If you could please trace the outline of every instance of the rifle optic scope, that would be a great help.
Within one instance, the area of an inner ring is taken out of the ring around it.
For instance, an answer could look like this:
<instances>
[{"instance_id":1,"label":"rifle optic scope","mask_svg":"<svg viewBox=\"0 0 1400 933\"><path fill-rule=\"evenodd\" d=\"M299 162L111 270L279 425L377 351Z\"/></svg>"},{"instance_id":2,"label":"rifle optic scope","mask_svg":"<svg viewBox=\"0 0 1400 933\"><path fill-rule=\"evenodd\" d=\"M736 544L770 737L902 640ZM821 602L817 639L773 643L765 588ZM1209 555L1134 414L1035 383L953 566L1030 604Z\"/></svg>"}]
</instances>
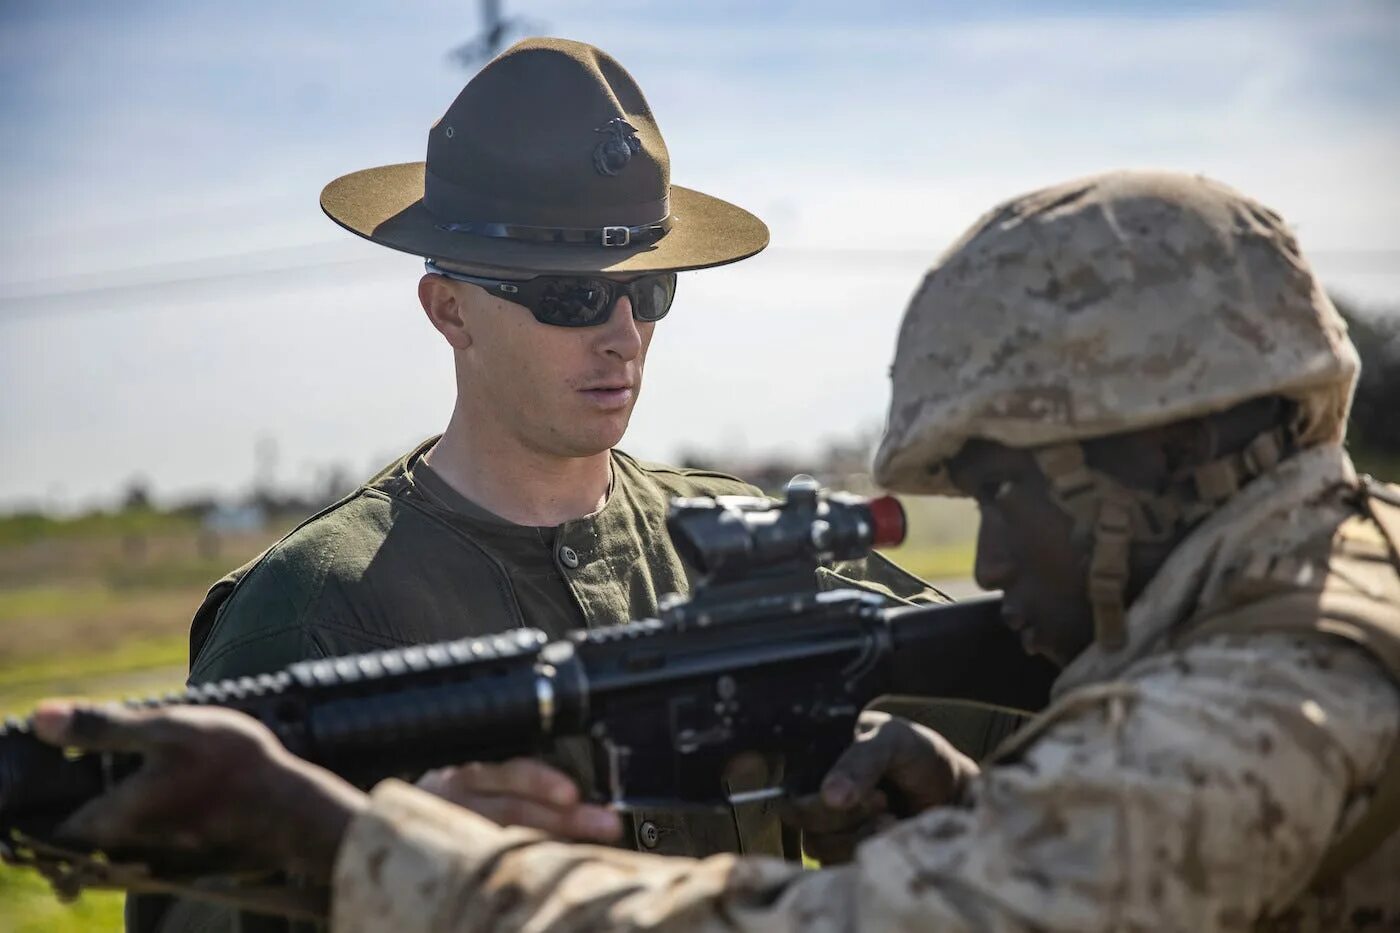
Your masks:
<instances>
[{"instance_id":1,"label":"rifle optic scope","mask_svg":"<svg viewBox=\"0 0 1400 933\"><path fill-rule=\"evenodd\" d=\"M888 496L873 499L840 493L824 493L812 477L799 473L786 486L786 500L779 502L763 497L722 496L713 498L674 499L667 517L671 538L684 559L711 583L751 576L764 570L789 566L809 569L815 565L864 557L872 547L894 546L905 540L905 512L896 498Z\"/></svg>"}]
</instances>

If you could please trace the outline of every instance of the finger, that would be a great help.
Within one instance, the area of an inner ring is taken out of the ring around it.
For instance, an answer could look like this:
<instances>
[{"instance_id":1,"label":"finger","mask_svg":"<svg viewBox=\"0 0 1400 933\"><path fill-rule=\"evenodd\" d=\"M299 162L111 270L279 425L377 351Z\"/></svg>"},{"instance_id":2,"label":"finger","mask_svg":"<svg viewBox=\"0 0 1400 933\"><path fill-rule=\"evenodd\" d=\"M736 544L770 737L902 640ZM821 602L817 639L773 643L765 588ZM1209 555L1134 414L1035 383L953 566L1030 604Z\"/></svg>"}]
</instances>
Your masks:
<instances>
[{"instance_id":1,"label":"finger","mask_svg":"<svg viewBox=\"0 0 1400 933\"><path fill-rule=\"evenodd\" d=\"M881 738L886 746L889 764L885 779L894 790L891 801L891 810L906 815L921 812L929 807L948 803L958 793L959 789L977 770L975 763L960 752L942 736L932 730L905 720L893 719L885 728Z\"/></svg>"},{"instance_id":2,"label":"finger","mask_svg":"<svg viewBox=\"0 0 1400 933\"><path fill-rule=\"evenodd\" d=\"M60 700L43 701L33 715L35 733L46 742L98 751L121 752L138 752L147 750L167 738L168 727L163 718L152 718L153 711L132 710L113 704L91 706Z\"/></svg>"},{"instance_id":3,"label":"finger","mask_svg":"<svg viewBox=\"0 0 1400 933\"><path fill-rule=\"evenodd\" d=\"M80 842L98 849L115 849L139 847L149 839L161 840L165 826L151 817L167 795L167 789L162 781L154 780L146 773L137 772L107 792L85 803L66 818L55 830L57 840L69 842Z\"/></svg>"},{"instance_id":4,"label":"finger","mask_svg":"<svg viewBox=\"0 0 1400 933\"><path fill-rule=\"evenodd\" d=\"M566 810L567 827L566 834L572 840L583 842L612 843L621 838L623 829L620 816L610 808L594 805L582 804Z\"/></svg>"},{"instance_id":5,"label":"finger","mask_svg":"<svg viewBox=\"0 0 1400 933\"><path fill-rule=\"evenodd\" d=\"M416 787L427 792L446 799L450 799L451 787L450 778L457 769L450 767L442 767L425 772L415 783Z\"/></svg>"},{"instance_id":6,"label":"finger","mask_svg":"<svg viewBox=\"0 0 1400 933\"><path fill-rule=\"evenodd\" d=\"M571 821L574 808L558 808L529 798L491 794L487 795L470 795L460 798L448 798L461 805L503 826L516 826L536 829L550 835L563 838L572 838L576 828Z\"/></svg>"},{"instance_id":7,"label":"finger","mask_svg":"<svg viewBox=\"0 0 1400 933\"><path fill-rule=\"evenodd\" d=\"M65 745L75 704L67 700L50 699L41 701L32 715L33 728L36 735L45 742L56 745Z\"/></svg>"},{"instance_id":8,"label":"finger","mask_svg":"<svg viewBox=\"0 0 1400 933\"><path fill-rule=\"evenodd\" d=\"M894 761L897 751L891 730L877 729L860 738L845 750L832 767L823 781L820 791L823 801L832 808L843 809L855 806L859 801L873 792Z\"/></svg>"},{"instance_id":9,"label":"finger","mask_svg":"<svg viewBox=\"0 0 1400 933\"><path fill-rule=\"evenodd\" d=\"M472 763L456 768L445 781L451 795L483 795L492 794L533 799L559 807L571 806L579 801L579 792L572 780L561 771L534 759L516 758L500 764Z\"/></svg>"},{"instance_id":10,"label":"finger","mask_svg":"<svg viewBox=\"0 0 1400 933\"><path fill-rule=\"evenodd\" d=\"M889 713L878 710L865 710L859 716L856 729L856 736L858 740L868 737L880 729L893 718Z\"/></svg>"},{"instance_id":11,"label":"finger","mask_svg":"<svg viewBox=\"0 0 1400 933\"><path fill-rule=\"evenodd\" d=\"M836 833L853 831L875 817L887 811L888 803L885 794L878 790L856 802L854 806L843 808L833 808L827 805L818 793L783 802L779 810L780 816L787 823L808 833Z\"/></svg>"}]
</instances>

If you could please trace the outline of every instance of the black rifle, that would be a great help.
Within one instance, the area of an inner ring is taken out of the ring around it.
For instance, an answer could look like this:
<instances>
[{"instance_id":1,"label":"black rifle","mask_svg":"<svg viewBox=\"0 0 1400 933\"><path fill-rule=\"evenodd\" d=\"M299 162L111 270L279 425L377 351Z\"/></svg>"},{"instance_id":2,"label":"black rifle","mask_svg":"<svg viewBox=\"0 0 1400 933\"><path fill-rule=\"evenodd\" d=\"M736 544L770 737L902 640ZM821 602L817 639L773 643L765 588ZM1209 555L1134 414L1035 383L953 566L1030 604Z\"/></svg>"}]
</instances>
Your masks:
<instances>
[{"instance_id":1,"label":"black rifle","mask_svg":"<svg viewBox=\"0 0 1400 933\"><path fill-rule=\"evenodd\" d=\"M553 644L537 629L292 665L280 672L202 685L163 699L127 702L140 707L180 704L229 706L265 723L289 750L362 786L444 765L543 753L557 737L586 736L596 744L597 786L622 807L686 804L722 806L781 794L811 792L852 738L856 717L869 702L887 693L961 699L1036 711L1046 703L1054 668L1024 654L1017 639L999 620L1000 599L985 597L948 605L888 608L880 597L852 589L820 591L817 566L869 554L870 547L902 540L904 516L897 501L821 493L808 476L790 483L785 503L739 497L675 500L667 520L672 539L699 579L692 598L665 600L658 618L569 634ZM30 841L43 842L64 817L138 767L139 755L101 753L73 755L38 741L27 722L9 720L0 731L0 849L21 857ZM721 775L732 757L747 750L783 757L783 786L728 796Z\"/></svg>"}]
</instances>

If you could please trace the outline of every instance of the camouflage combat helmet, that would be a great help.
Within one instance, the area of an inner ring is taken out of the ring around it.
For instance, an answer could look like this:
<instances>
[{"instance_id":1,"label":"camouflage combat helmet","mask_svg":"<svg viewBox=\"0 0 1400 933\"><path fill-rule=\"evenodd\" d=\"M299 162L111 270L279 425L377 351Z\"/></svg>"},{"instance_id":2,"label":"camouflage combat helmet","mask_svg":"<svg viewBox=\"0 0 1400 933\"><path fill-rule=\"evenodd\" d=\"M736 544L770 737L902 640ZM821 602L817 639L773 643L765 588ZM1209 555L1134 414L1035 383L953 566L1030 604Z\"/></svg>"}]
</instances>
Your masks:
<instances>
[{"instance_id":1,"label":"camouflage combat helmet","mask_svg":"<svg viewBox=\"0 0 1400 933\"><path fill-rule=\"evenodd\" d=\"M955 494L945 465L973 437L1033 450L1062 508L1074 519L1078 533L1094 535L1089 584L1098 638L1108 648L1121 642L1129 545L1196 519L1279 458L1286 442L1299 447L1340 440L1359 364L1341 320L1279 215L1223 185L1203 178L1172 173L1116 172L1054 186L1007 202L985 216L933 266L905 313L892 372L893 391L888 426L876 458L876 478L888 488L911 493ZM1223 458L1193 472L1194 495L1183 498L1142 494L1086 467L1079 441L1205 416L1266 395L1295 400L1299 416L1287 430L1260 435L1242 454Z\"/></svg>"}]
</instances>

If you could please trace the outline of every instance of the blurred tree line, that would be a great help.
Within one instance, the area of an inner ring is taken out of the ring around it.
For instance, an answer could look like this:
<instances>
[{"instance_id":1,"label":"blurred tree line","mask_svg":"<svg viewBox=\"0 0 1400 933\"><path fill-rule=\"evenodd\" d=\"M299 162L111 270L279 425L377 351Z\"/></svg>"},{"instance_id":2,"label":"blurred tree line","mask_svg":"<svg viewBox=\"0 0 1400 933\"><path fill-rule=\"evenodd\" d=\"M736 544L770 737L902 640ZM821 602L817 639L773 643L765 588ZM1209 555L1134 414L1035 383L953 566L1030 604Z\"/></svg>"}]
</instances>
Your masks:
<instances>
[{"instance_id":1,"label":"blurred tree line","mask_svg":"<svg viewBox=\"0 0 1400 933\"><path fill-rule=\"evenodd\" d=\"M1345 300L1334 297L1333 301L1348 323L1351 338L1358 350L1362 365L1349 426L1349 448L1359 470L1392 481L1400 481L1400 308L1383 312L1377 309L1364 310Z\"/></svg>"}]
</instances>

